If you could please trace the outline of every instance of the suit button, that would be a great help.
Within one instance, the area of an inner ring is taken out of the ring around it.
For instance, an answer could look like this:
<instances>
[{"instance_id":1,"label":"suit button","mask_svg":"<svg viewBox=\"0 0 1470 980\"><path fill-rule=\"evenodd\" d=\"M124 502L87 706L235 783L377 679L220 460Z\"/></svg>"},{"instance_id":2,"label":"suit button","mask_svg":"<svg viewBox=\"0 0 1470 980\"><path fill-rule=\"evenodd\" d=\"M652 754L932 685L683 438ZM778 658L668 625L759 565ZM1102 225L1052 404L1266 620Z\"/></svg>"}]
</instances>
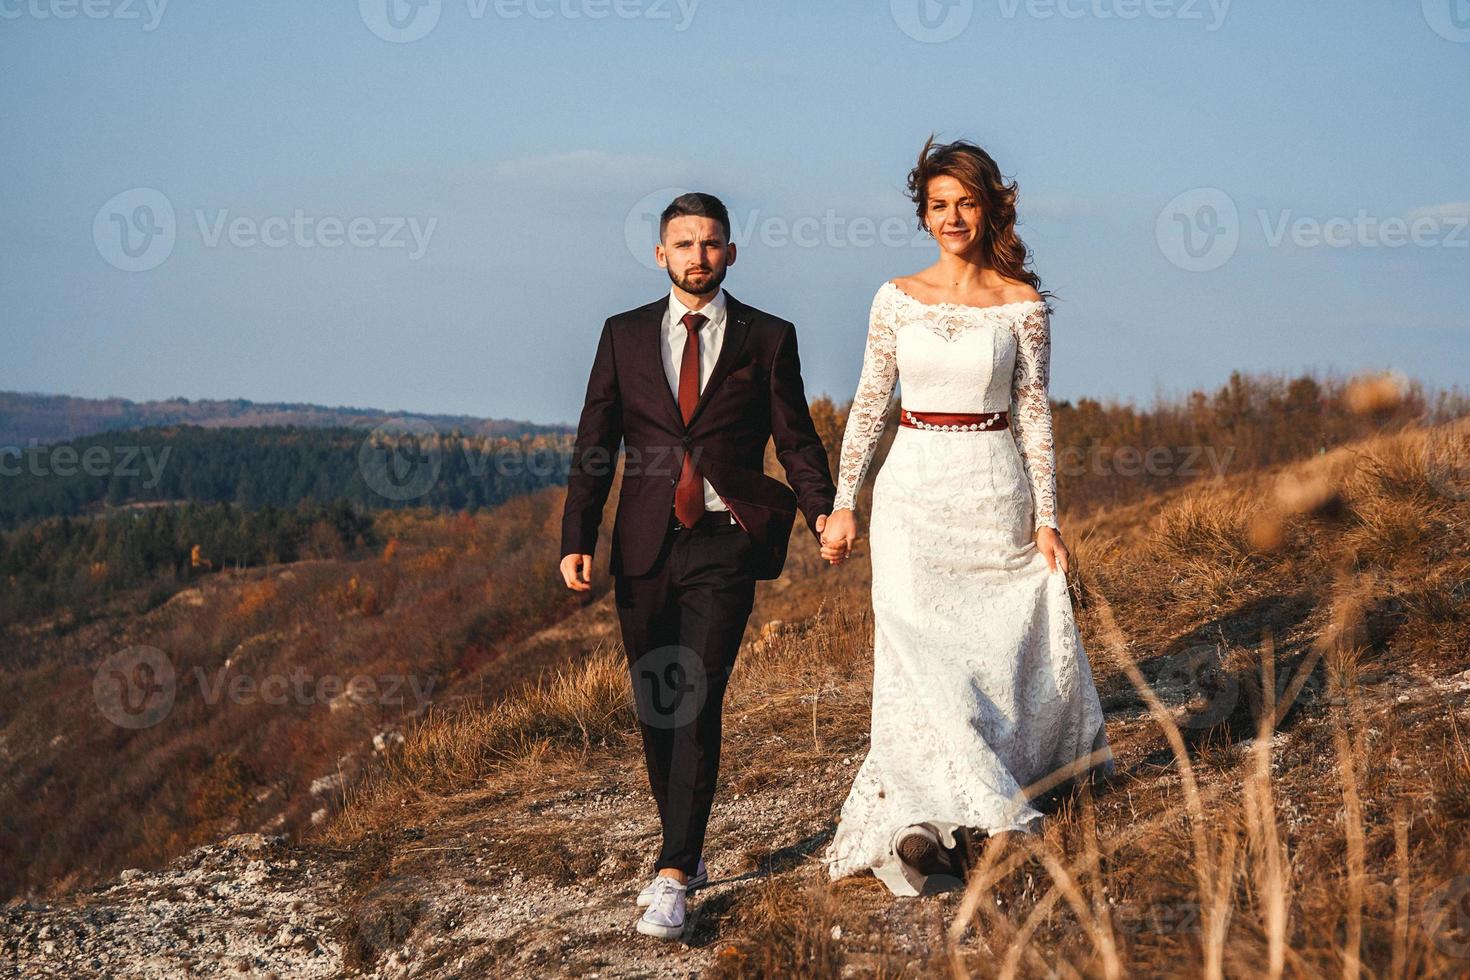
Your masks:
<instances>
[{"instance_id":1,"label":"suit button","mask_svg":"<svg viewBox=\"0 0 1470 980\"><path fill-rule=\"evenodd\" d=\"M681 442L686 446L690 445L692 440L690 436L685 436L681 438Z\"/></svg>"},{"instance_id":2,"label":"suit button","mask_svg":"<svg viewBox=\"0 0 1470 980\"><path fill-rule=\"evenodd\" d=\"M677 479L675 478L671 478L670 480L670 484L674 486L678 485L677 484Z\"/></svg>"}]
</instances>

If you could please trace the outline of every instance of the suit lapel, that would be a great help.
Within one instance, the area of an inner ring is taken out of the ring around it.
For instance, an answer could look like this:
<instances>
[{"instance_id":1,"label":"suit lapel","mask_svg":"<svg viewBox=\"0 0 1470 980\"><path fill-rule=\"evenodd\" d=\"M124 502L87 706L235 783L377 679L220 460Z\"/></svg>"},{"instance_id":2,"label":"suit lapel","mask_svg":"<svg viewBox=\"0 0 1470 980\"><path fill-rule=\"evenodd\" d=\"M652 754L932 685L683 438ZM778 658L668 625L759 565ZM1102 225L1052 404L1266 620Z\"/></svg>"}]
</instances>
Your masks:
<instances>
[{"instance_id":1,"label":"suit lapel","mask_svg":"<svg viewBox=\"0 0 1470 980\"><path fill-rule=\"evenodd\" d=\"M667 311L667 299L656 301L646 308L644 328L647 335L642 346L651 360L654 376L662 393L658 399L664 403L671 422L678 431L684 431L696 421L717 387L731 371L743 349L750 328L751 310L726 292L727 317L723 341L710 375L703 387L688 426L683 421L677 398L668 384L663 368L663 318Z\"/></svg>"},{"instance_id":2,"label":"suit lapel","mask_svg":"<svg viewBox=\"0 0 1470 980\"><path fill-rule=\"evenodd\" d=\"M667 296L644 307L643 330L645 337L640 345L649 366L650 376L659 392L655 397L662 405L672 427L677 431L683 431L684 425L676 396L670 388L663 366L663 346L662 323L668 308L668 300Z\"/></svg>"},{"instance_id":3,"label":"suit lapel","mask_svg":"<svg viewBox=\"0 0 1470 980\"><path fill-rule=\"evenodd\" d=\"M720 351L691 417L690 426L696 421L718 386L730 372L743 348L750 326L750 310L726 292L727 316L724 336Z\"/></svg>"}]
</instances>

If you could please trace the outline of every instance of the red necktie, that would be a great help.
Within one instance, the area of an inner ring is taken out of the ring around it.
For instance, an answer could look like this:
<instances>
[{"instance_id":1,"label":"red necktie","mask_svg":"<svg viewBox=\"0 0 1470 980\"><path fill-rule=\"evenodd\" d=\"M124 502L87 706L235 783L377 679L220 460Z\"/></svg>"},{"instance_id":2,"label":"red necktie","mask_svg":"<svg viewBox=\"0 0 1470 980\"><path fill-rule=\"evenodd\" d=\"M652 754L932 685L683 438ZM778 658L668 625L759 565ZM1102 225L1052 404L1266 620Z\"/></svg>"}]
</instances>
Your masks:
<instances>
[{"instance_id":1,"label":"red necktie","mask_svg":"<svg viewBox=\"0 0 1470 980\"><path fill-rule=\"evenodd\" d=\"M678 403L686 426L692 416L699 398L699 380L700 358L699 329L709 319L703 315L690 312L681 319L688 332L683 352L678 385ZM705 513L702 479L695 471L692 461L692 454L686 450L674 502L675 515L684 526L692 527Z\"/></svg>"}]
</instances>

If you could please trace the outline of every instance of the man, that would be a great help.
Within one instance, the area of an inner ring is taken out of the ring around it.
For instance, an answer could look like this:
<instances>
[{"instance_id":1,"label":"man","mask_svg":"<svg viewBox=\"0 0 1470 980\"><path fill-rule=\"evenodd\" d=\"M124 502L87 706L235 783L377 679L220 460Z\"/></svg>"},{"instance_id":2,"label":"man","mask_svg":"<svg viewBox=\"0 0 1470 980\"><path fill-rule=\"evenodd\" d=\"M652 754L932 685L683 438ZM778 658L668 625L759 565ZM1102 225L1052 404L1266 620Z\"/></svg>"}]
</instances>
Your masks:
<instances>
[{"instance_id":1,"label":"man","mask_svg":"<svg viewBox=\"0 0 1470 980\"><path fill-rule=\"evenodd\" d=\"M563 520L560 570L569 589L590 590L592 557L620 441L626 444L623 478L611 542L610 569L652 789L663 830L655 877L637 899L646 908L638 932L673 939L684 931L687 890L708 882L702 850L718 772L723 696L754 598L756 580L779 577L798 505L815 537L820 536L836 495L825 452L808 413L793 324L743 304L720 287L736 256L726 207L711 194L680 195L662 212L655 258L673 283L669 295L606 320L599 341L576 437ZM791 488L763 473L764 449L772 437Z\"/></svg>"}]
</instances>

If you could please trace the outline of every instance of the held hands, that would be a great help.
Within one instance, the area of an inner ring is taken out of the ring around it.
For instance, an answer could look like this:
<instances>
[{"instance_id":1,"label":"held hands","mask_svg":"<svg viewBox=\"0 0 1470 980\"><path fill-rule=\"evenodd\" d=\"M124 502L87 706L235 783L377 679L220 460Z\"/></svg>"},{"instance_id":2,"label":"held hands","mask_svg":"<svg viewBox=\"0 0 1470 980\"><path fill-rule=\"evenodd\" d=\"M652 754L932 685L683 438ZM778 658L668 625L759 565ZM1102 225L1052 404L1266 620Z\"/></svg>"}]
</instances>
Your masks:
<instances>
[{"instance_id":1,"label":"held hands","mask_svg":"<svg viewBox=\"0 0 1470 980\"><path fill-rule=\"evenodd\" d=\"M1059 564L1064 575L1068 572L1069 552L1063 543L1059 531L1049 526L1043 526L1037 530L1036 539L1036 545L1038 549L1046 558L1051 571L1055 571Z\"/></svg>"},{"instance_id":2,"label":"held hands","mask_svg":"<svg viewBox=\"0 0 1470 980\"><path fill-rule=\"evenodd\" d=\"M854 512L848 508L839 508L825 518L819 517L816 523L820 536L822 558L828 561L830 565L836 565L848 558L856 535L856 524Z\"/></svg>"},{"instance_id":3,"label":"held hands","mask_svg":"<svg viewBox=\"0 0 1470 980\"><path fill-rule=\"evenodd\" d=\"M561 573L568 588L577 591L587 591L591 589L590 580L592 558L591 554L568 554L561 559L560 566Z\"/></svg>"}]
</instances>

